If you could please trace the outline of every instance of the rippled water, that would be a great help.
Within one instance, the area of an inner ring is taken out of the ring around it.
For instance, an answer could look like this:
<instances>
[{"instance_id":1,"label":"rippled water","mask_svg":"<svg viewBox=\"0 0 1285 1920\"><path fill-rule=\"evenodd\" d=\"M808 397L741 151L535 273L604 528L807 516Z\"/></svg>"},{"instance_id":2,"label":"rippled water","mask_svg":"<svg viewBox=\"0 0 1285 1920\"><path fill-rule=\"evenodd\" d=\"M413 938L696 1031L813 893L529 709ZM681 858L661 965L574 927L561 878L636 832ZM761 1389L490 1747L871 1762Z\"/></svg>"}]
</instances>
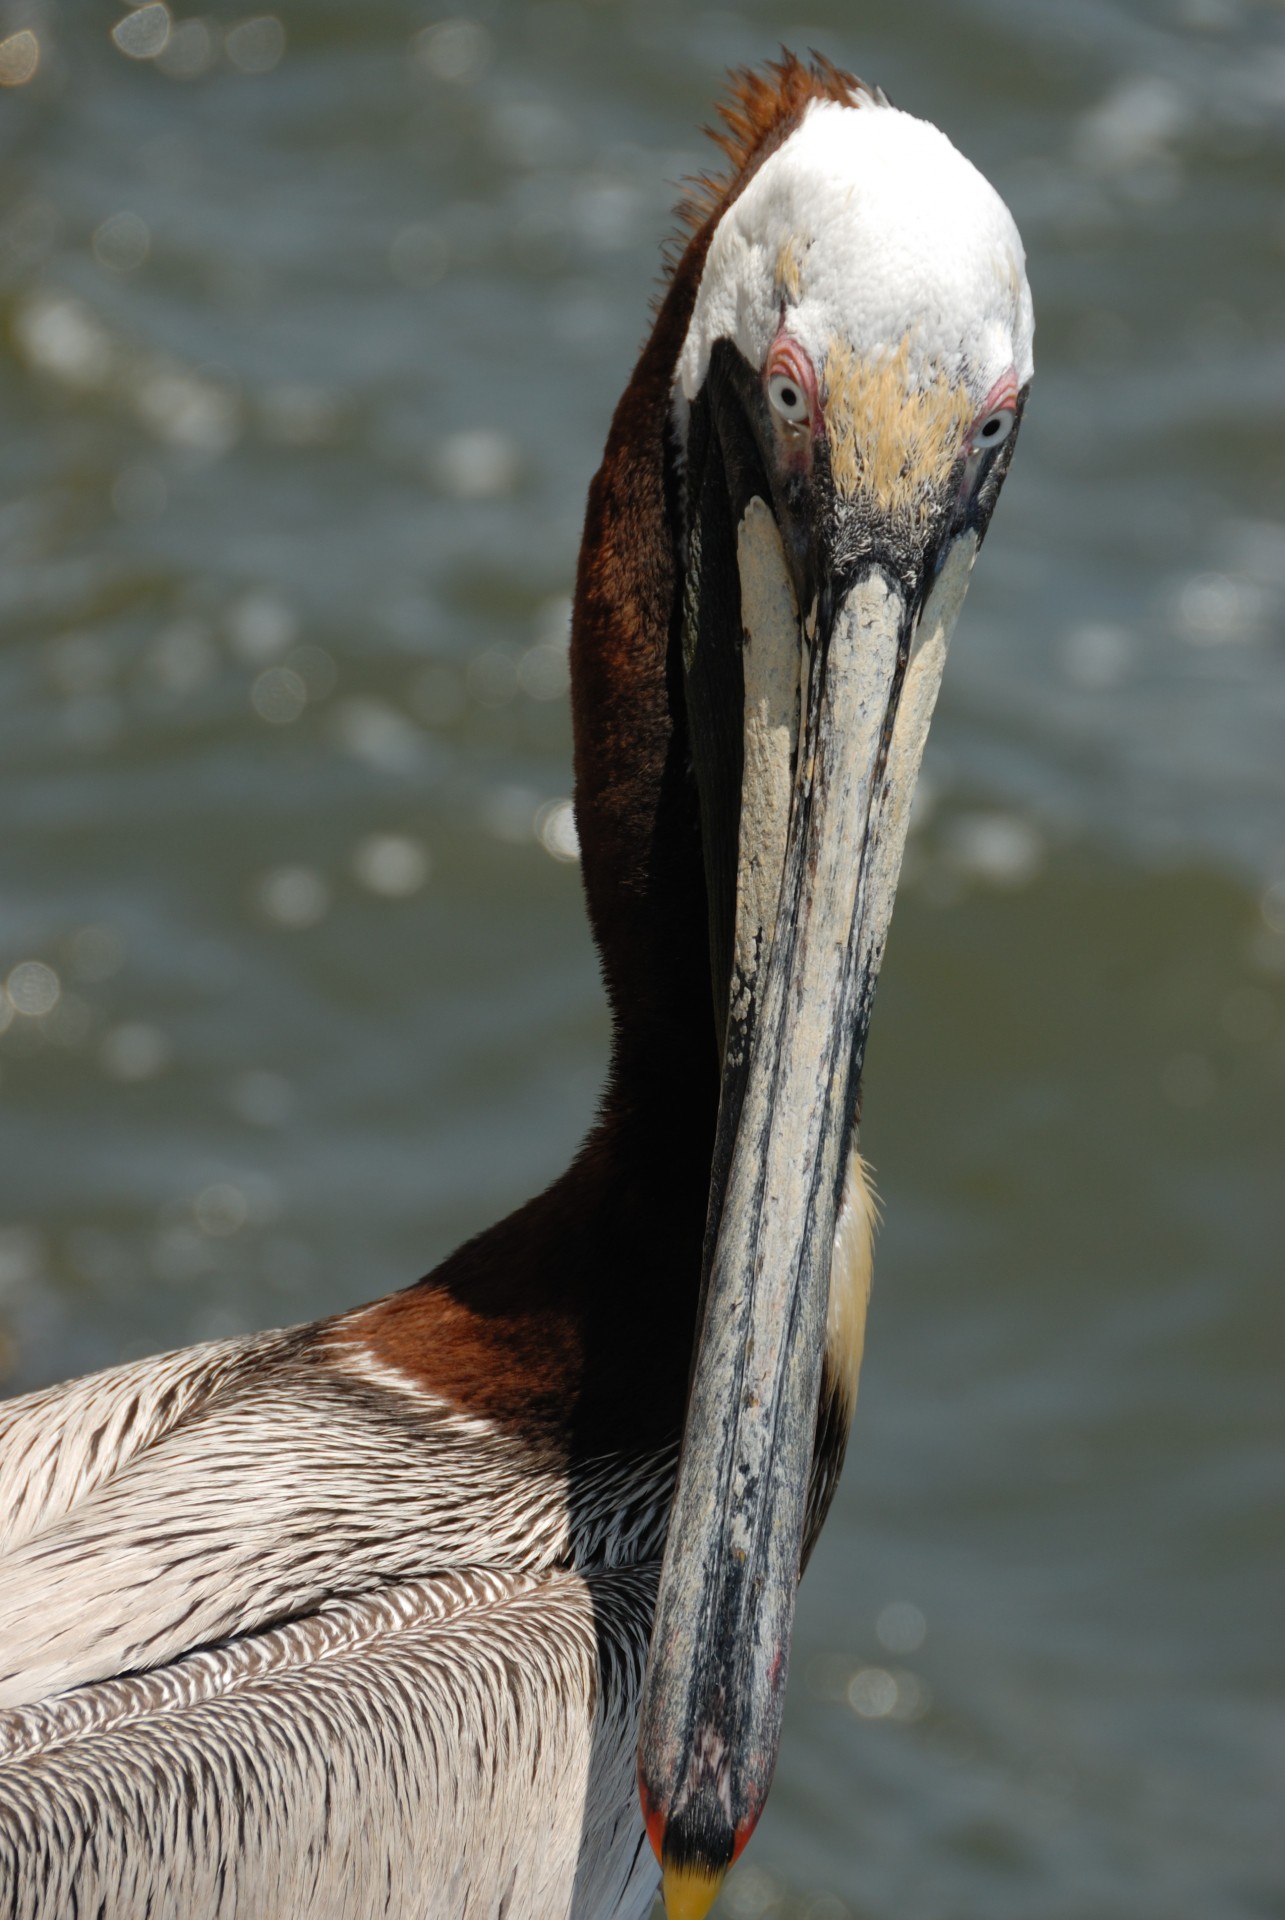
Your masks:
<instances>
[{"instance_id":1,"label":"rippled water","mask_svg":"<svg viewBox=\"0 0 1285 1920\"><path fill-rule=\"evenodd\" d=\"M382 0L183 15L97 5L10 0L0 23L3 320L0 551L1 972L0 1323L8 1389L215 1333L315 1316L404 1282L560 1168L589 1118L606 1035L567 824L566 610L585 487L645 323L670 205L726 65L815 44L945 127L1006 193L1026 237L1038 310L1037 383L1016 466L955 644L874 1024L865 1131L886 1206L865 1378L845 1482L802 1600L785 1749L770 1812L722 1904L731 1916L941 1920L1256 1920L1285 1912L1280 1286L1285 1242L1285 800L1281 415L1285 383L1285 21L1250 0L1019 0L704 10L673 4L493 4L451 20Z\"/></svg>"}]
</instances>

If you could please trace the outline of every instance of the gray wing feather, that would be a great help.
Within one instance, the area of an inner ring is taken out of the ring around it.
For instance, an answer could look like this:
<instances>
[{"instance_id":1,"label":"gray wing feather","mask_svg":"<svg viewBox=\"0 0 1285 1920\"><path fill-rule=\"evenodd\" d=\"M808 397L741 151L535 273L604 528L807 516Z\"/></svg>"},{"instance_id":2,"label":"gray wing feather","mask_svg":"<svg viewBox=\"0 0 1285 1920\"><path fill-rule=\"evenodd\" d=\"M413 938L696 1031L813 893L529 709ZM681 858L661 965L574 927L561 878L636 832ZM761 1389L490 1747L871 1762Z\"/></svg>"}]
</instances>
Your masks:
<instances>
[{"instance_id":1,"label":"gray wing feather","mask_svg":"<svg viewBox=\"0 0 1285 1920\"><path fill-rule=\"evenodd\" d=\"M13 1707L125 1671L161 1665L202 1645L312 1610L325 1599L445 1568L496 1564L537 1571L568 1559L567 1478L563 1460L528 1449L425 1395L401 1394L344 1369L342 1358L279 1335L175 1357L33 1398L9 1428L5 1456L26 1521L0 1559L0 1707Z\"/></svg>"},{"instance_id":2,"label":"gray wing feather","mask_svg":"<svg viewBox=\"0 0 1285 1920\"><path fill-rule=\"evenodd\" d=\"M232 1382L255 1370L283 1341L278 1333L210 1343L104 1371L0 1404L0 1554L4 1554L58 1519Z\"/></svg>"},{"instance_id":3,"label":"gray wing feather","mask_svg":"<svg viewBox=\"0 0 1285 1920\"><path fill-rule=\"evenodd\" d=\"M50 1702L0 1714L0 1914L7 1920L51 1920L74 1912L115 1920L399 1920L583 1920L647 1912L657 1879L633 1792L637 1702L654 1598L656 1566L578 1574L475 1573L406 1583L352 1603L338 1602L277 1630L192 1655L158 1672L89 1686Z\"/></svg>"},{"instance_id":4,"label":"gray wing feather","mask_svg":"<svg viewBox=\"0 0 1285 1920\"><path fill-rule=\"evenodd\" d=\"M657 1880L634 1791L637 1706L674 1459L601 1460L570 1475L564 1455L529 1447L371 1362L333 1324L324 1340L306 1330L213 1344L115 1370L0 1406L0 1920L136 1920L599 1920L647 1913Z\"/></svg>"}]
</instances>

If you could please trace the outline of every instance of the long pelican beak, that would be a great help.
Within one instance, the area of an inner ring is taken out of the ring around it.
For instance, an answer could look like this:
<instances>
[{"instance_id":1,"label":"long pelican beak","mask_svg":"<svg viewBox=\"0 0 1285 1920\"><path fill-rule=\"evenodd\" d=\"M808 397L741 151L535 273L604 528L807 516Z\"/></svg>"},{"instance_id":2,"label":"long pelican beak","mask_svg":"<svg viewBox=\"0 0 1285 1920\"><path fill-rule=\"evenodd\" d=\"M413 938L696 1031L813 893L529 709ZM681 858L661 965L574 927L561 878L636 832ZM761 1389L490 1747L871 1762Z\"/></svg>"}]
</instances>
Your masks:
<instances>
[{"instance_id":1,"label":"long pelican beak","mask_svg":"<svg viewBox=\"0 0 1285 1920\"><path fill-rule=\"evenodd\" d=\"M848 1355L826 1351L832 1263L855 1136L859 1085L870 1014L905 841L909 809L942 669L985 519L961 500L959 462L945 472L912 542L886 534L857 488L845 499L826 470L803 492L769 478L760 433L748 430L745 370L715 358L709 398L693 411L689 445L689 542L684 647L693 756L700 792L724 1077L710 1201L702 1311L643 1704L638 1772L645 1820L661 1862L669 1920L701 1920L760 1816L775 1767L825 1368L837 1376L847 1427L863 1328L847 1332Z\"/></svg>"}]
</instances>

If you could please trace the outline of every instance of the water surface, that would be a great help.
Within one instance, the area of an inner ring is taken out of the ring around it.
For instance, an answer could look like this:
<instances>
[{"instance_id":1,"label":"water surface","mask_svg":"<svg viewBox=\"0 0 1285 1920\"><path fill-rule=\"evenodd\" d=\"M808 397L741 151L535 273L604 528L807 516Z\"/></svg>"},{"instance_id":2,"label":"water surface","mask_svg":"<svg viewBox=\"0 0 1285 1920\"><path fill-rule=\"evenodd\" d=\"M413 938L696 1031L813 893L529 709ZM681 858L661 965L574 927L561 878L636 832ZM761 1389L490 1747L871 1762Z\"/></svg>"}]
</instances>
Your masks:
<instances>
[{"instance_id":1,"label":"water surface","mask_svg":"<svg viewBox=\"0 0 1285 1920\"><path fill-rule=\"evenodd\" d=\"M110 37L125 8L11 0L0 35L35 34L39 70L1 94L0 799L6 830L1 885L0 1359L9 1392L180 1342L316 1316L406 1282L561 1169L592 1114L607 1034L567 825L566 614L585 488L645 326L678 181L706 161L697 135L727 65L813 44L942 125L1000 186L1025 233L1038 312L1037 382L1017 461L953 649L874 1023L865 1127L885 1206L865 1378L843 1487L802 1597L783 1760L768 1814L722 1910L772 1920L1256 1920L1285 1913L1280 1285L1285 1234L1285 680L1281 641L1285 20L1250 0L985 0L851 7L493 4L451 17L377 0L175 14L164 50L135 59Z\"/></svg>"}]
</instances>

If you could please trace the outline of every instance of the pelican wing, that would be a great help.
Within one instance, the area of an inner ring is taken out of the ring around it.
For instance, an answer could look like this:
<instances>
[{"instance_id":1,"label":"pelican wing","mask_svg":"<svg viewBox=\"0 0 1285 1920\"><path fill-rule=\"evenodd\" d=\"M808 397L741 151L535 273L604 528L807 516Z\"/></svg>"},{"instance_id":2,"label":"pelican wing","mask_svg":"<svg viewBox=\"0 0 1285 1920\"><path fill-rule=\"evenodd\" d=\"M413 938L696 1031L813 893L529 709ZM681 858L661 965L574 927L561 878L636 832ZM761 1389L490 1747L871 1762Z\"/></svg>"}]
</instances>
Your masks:
<instances>
[{"instance_id":1,"label":"pelican wing","mask_svg":"<svg viewBox=\"0 0 1285 1920\"><path fill-rule=\"evenodd\" d=\"M658 1572L655 1565L593 1573L476 1572L398 1583L354 1601L327 1602L305 1619L191 1655L158 1671L83 1687L50 1702L0 1714L0 1913L12 1920L91 1912L106 1920L223 1920L252 1915L257 1920L496 1920L496 1916L642 1916L653 1898L657 1874L632 1791L637 1702Z\"/></svg>"},{"instance_id":2,"label":"pelican wing","mask_svg":"<svg viewBox=\"0 0 1285 1920\"><path fill-rule=\"evenodd\" d=\"M245 1916L268 1920L643 1914L657 1878L632 1789L637 1705L658 1567L658 1522L674 1463L602 1460L573 1475L558 1449L528 1445L370 1358L357 1318L192 1349L13 1401L0 1414L0 1920L89 1912L110 1920ZM633 1494L641 1530L621 1527Z\"/></svg>"},{"instance_id":3,"label":"pelican wing","mask_svg":"<svg viewBox=\"0 0 1285 1920\"><path fill-rule=\"evenodd\" d=\"M269 1334L252 1338L214 1342L120 1366L0 1404L0 1556L56 1522L177 1425L204 1407L222 1388L243 1379L280 1346L281 1335Z\"/></svg>"},{"instance_id":4,"label":"pelican wing","mask_svg":"<svg viewBox=\"0 0 1285 1920\"><path fill-rule=\"evenodd\" d=\"M0 1555L0 1708L24 1705L76 1686L158 1666L216 1642L310 1613L324 1601L405 1580L486 1565L537 1573L569 1559L567 1468L557 1451L529 1447L419 1388L364 1364L360 1348L306 1329L192 1350L13 1403L0 1446L11 1541Z\"/></svg>"}]
</instances>

